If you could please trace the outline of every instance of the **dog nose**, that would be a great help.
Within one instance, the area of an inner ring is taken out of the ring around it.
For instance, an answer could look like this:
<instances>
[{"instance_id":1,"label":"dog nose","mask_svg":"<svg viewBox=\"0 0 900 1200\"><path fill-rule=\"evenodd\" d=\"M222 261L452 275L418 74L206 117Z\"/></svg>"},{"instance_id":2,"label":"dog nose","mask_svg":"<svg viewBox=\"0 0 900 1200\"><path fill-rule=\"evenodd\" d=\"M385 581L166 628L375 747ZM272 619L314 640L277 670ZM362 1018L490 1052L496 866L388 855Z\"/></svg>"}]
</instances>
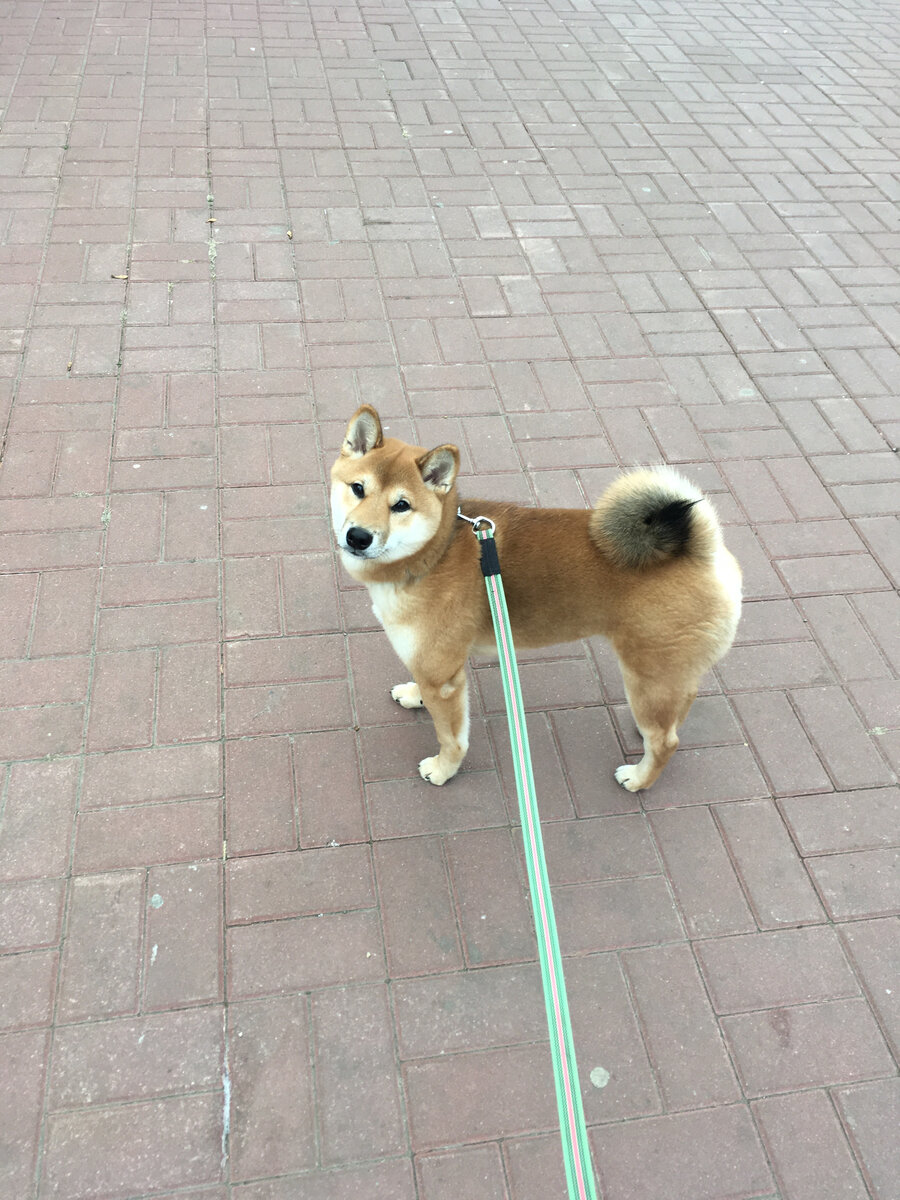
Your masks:
<instances>
[{"instance_id":1,"label":"dog nose","mask_svg":"<svg viewBox=\"0 0 900 1200\"><path fill-rule=\"evenodd\" d=\"M347 532L346 537L346 541L349 548L354 551L360 552L366 550L371 544L373 540L373 536L371 532L361 527L351 527Z\"/></svg>"}]
</instances>

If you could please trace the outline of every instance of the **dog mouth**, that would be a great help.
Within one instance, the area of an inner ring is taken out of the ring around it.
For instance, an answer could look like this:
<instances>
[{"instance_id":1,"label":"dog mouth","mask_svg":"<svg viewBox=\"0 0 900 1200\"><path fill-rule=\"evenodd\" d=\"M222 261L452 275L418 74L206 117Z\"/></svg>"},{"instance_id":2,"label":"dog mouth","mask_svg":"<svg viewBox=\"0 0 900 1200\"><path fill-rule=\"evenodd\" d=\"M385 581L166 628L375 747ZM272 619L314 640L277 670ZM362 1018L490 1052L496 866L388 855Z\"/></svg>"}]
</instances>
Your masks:
<instances>
[{"instance_id":1,"label":"dog mouth","mask_svg":"<svg viewBox=\"0 0 900 1200\"><path fill-rule=\"evenodd\" d=\"M386 547L382 546L377 548L373 547L357 548L352 547L345 542L341 543L341 550L348 555L356 559L365 560L373 560L379 558L384 554Z\"/></svg>"}]
</instances>

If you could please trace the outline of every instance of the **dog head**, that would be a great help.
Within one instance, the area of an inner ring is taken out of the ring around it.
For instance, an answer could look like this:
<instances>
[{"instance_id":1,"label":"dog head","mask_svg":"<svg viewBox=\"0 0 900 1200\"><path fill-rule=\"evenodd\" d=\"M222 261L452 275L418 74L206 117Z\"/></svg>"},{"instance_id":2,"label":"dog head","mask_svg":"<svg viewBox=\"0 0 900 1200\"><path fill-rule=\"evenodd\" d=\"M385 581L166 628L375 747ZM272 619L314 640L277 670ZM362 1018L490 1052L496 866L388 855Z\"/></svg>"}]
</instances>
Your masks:
<instances>
[{"instance_id":1,"label":"dog head","mask_svg":"<svg viewBox=\"0 0 900 1200\"><path fill-rule=\"evenodd\" d=\"M459 452L455 446L443 445L429 451L389 438L385 439L377 411L365 404L351 417L339 456L331 470L331 507L333 528L346 566L355 576L365 575L368 565L395 563L413 556L429 544L440 527L447 499L453 493L459 466Z\"/></svg>"}]
</instances>

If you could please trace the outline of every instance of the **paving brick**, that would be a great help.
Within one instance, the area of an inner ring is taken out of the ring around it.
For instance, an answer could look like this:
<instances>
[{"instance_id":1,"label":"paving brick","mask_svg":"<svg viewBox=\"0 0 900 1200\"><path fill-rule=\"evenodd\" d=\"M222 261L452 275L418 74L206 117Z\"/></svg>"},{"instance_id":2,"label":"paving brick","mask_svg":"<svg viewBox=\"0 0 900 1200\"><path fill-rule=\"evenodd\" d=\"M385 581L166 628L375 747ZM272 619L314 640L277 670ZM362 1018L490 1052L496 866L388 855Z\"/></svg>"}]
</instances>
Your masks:
<instances>
[{"instance_id":1,"label":"paving brick","mask_svg":"<svg viewBox=\"0 0 900 1200\"><path fill-rule=\"evenodd\" d=\"M43 567L50 568L88 567L99 564L101 537L99 530L25 533L0 533L0 571L7 572L29 571Z\"/></svg>"},{"instance_id":2,"label":"paving brick","mask_svg":"<svg viewBox=\"0 0 900 1200\"><path fill-rule=\"evenodd\" d=\"M555 890L555 905L561 945L567 955L684 940L681 923L665 882L660 876L648 876L643 878L566 886Z\"/></svg>"},{"instance_id":3,"label":"paving brick","mask_svg":"<svg viewBox=\"0 0 900 1200\"><path fill-rule=\"evenodd\" d=\"M230 737L260 734L295 733L311 729L340 729L350 724L350 708L347 684L341 680L316 680L293 684L259 687L232 687L227 689L225 704L225 732Z\"/></svg>"},{"instance_id":4,"label":"paving brick","mask_svg":"<svg viewBox=\"0 0 900 1200\"><path fill-rule=\"evenodd\" d=\"M546 1195L563 1194L567 1186L563 1165L559 1136L555 1134L506 1140L503 1145L504 1158L508 1178L516 1200L537 1200Z\"/></svg>"},{"instance_id":5,"label":"paving brick","mask_svg":"<svg viewBox=\"0 0 900 1200\"><path fill-rule=\"evenodd\" d=\"M151 867L147 877L146 924L143 951L143 1006L145 1010L158 1010L219 1001L222 997L222 888L220 867L216 862L192 863Z\"/></svg>"},{"instance_id":6,"label":"paving brick","mask_svg":"<svg viewBox=\"0 0 900 1200\"><path fill-rule=\"evenodd\" d=\"M56 755L66 755L80 750L84 718L82 705L61 704L49 706L3 710L3 720L0 729L0 760L28 759Z\"/></svg>"},{"instance_id":7,"label":"paving brick","mask_svg":"<svg viewBox=\"0 0 900 1200\"><path fill-rule=\"evenodd\" d=\"M220 1084L223 1042L223 1025L220 1010L209 1007L178 1012L84 1023L62 1027L55 1032L53 1059L49 1084L49 1105L51 1111L215 1089Z\"/></svg>"},{"instance_id":8,"label":"paving brick","mask_svg":"<svg viewBox=\"0 0 900 1200\"><path fill-rule=\"evenodd\" d=\"M766 1158L746 1106L730 1105L706 1110L655 1117L600 1129L592 1137L600 1187L607 1200L622 1200L639 1195L646 1200L697 1200L724 1196L762 1197L772 1194L773 1185Z\"/></svg>"},{"instance_id":9,"label":"paving brick","mask_svg":"<svg viewBox=\"0 0 900 1200\"><path fill-rule=\"evenodd\" d=\"M820 554L824 555L839 552L854 553L863 552L863 544L851 523L843 520L807 520L795 522L789 517L779 523L767 524L758 528L758 534L774 558Z\"/></svg>"},{"instance_id":10,"label":"paving brick","mask_svg":"<svg viewBox=\"0 0 900 1200\"><path fill-rule=\"evenodd\" d=\"M219 649L214 643L164 648L159 660L159 681L156 736L160 742L172 743L213 738L218 735L218 701L220 685Z\"/></svg>"},{"instance_id":11,"label":"paving brick","mask_svg":"<svg viewBox=\"0 0 900 1200\"><path fill-rule=\"evenodd\" d=\"M628 984L616 954L592 954L566 958L564 966L574 1038L579 1062L582 1100L588 1123L614 1121L660 1112L661 1104L658 1086ZM597 1021L597 1013L603 1013L603 1021Z\"/></svg>"},{"instance_id":12,"label":"paving brick","mask_svg":"<svg viewBox=\"0 0 900 1200\"><path fill-rule=\"evenodd\" d=\"M872 1195L881 1200L890 1196L896 1185L899 1166L897 1141L893 1135L900 1098L896 1078L850 1088L843 1088L835 1093L835 1098L851 1143L861 1163L864 1177Z\"/></svg>"},{"instance_id":13,"label":"paving brick","mask_svg":"<svg viewBox=\"0 0 900 1200\"><path fill-rule=\"evenodd\" d=\"M900 560L898 560L897 544L898 522L896 516L857 518L855 525L868 545L880 567L896 586L900 583Z\"/></svg>"},{"instance_id":14,"label":"paving brick","mask_svg":"<svg viewBox=\"0 0 900 1200\"><path fill-rule=\"evenodd\" d=\"M92 684L87 744L89 750L130 748L149 745L152 740L156 689L157 657L153 650L141 650L132 652L100 654L95 660Z\"/></svg>"},{"instance_id":15,"label":"paving brick","mask_svg":"<svg viewBox=\"0 0 900 1200\"><path fill-rule=\"evenodd\" d=\"M231 996L236 999L322 987L339 983L365 982L383 978L385 973L381 933L377 917L372 910L358 911L233 927L229 932L227 951Z\"/></svg>"},{"instance_id":16,"label":"paving brick","mask_svg":"<svg viewBox=\"0 0 900 1200\"><path fill-rule=\"evenodd\" d=\"M322 1162L328 1165L404 1152L407 1143L402 1099L394 1064L393 1032L386 986L348 987L313 996L311 1005L316 1077L316 1096ZM352 1072L347 1069L349 1063L355 1064Z\"/></svg>"},{"instance_id":17,"label":"paving brick","mask_svg":"<svg viewBox=\"0 0 900 1200\"><path fill-rule=\"evenodd\" d=\"M722 471L732 490L750 521L757 522L782 521L791 520L792 512L762 460L747 459L723 463Z\"/></svg>"},{"instance_id":18,"label":"paving brick","mask_svg":"<svg viewBox=\"0 0 900 1200\"><path fill-rule=\"evenodd\" d=\"M277 563L250 559L228 558L224 566L224 595L225 633L227 637L255 636L281 633Z\"/></svg>"},{"instance_id":19,"label":"paving brick","mask_svg":"<svg viewBox=\"0 0 900 1200\"><path fill-rule=\"evenodd\" d=\"M860 992L834 931L827 927L809 927L798 929L757 933L703 941L697 945L697 956L716 1011L722 1013L739 1012L855 996Z\"/></svg>"},{"instance_id":20,"label":"paving brick","mask_svg":"<svg viewBox=\"0 0 900 1200\"><path fill-rule=\"evenodd\" d=\"M0 492L3 497L49 495L52 488L59 448L58 436L51 433L20 433L10 437L5 449Z\"/></svg>"},{"instance_id":21,"label":"paving brick","mask_svg":"<svg viewBox=\"0 0 900 1200\"><path fill-rule=\"evenodd\" d=\"M889 729L900 727L900 681L892 678L881 680L868 680L851 683L847 689L863 719L864 724L877 736L881 736Z\"/></svg>"},{"instance_id":22,"label":"paving brick","mask_svg":"<svg viewBox=\"0 0 900 1200\"><path fill-rule=\"evenodd\" d=\"M831 780L787 696L780 692L757 692L735 696L733 702L739 718L742 722L775 795L786 795L805 792L819 792L832 789Z\"/></svg>"},{"instance_id":23,"label":"paving brick","mask_svg":"<svg viewBox=\"0 0 900 1200\"><path fill-rule=\"evenodd\" d=\"M402 1059L427 1058L444 1054L540 1041L546 1037L546 1021L540 975L536 962L509 966L486 967L478 970L457 971L437 976L398 982L392 987L399 1053Z\"/></svg>"},{"instance_id":24,"label":"paving brick","mask_svg":"<svg viewBox=\"0 0 900 1200\"><path fill-rule=\"evenodd\" d=\"M328 732L304 734L293 739L293 758L296 787L301 801L298 820L301 846L326 845L334 841L341 843L365 840L368 834L356 744L353 733L347 729Z\"/></svg>"},{"instance_id":25,"label":"paving brick","mask_svg":"<svg viewBox=\"0 0 900 1200\"><path fill-rule=\"evenodd\" d=\"M849 923L842 927L841 934L846 949L862 981L865 990L880 1020L882 1029L893 1046L895 1054L900 1043L900 994L895 986L896 970L897 922L895 917Z\"/></svg>"},{"instance_id":26,"label":"paving brick","mask_svg":"<svg viewBox=\"0 0 900 1200\"><path fill-rule=\"evenodd\" d=\"M799 595L883 588L889 586L887 578L876 562L868 555L843 555L835 554L821 557L812 556L802 559L782 560L777 564L792 594Z\"/></svg>"},{"instance_id":27,"label":"paving brick","mask_svg":"<svg viewBox=\"0 0 900 1200\"><path fill-rule=\"evenodd\" d=\"M336 636L313 636L272 639L255 639L228 643L225 648L226 685L233 688L242 685L269 684L291 684L303 678L313 679L334 677L342 673L340 637Z\"/></svg>"},{"instance_id":28,"label":"paving brick","mask_svg":"<svg viewBox=\"0 0 900 1200\"><path fill-rule=\"evenodd\" d=\"M157 646L209 641L217 636L219 627L217 605L211 601L198 601L181 604L143 605L112 609L106 609L101 612L97 637L97 648L103 650L128 650L148 646Z\"/></svg>"},{"instance_id":29,"label":"paving brick","mask_svg":"<svg viewBox=\"0 0 900 1200\"><path fill-rule=\"evenodd\" d=\"M740 745L692 748L688 746L671 761L661 782L643 801L647 810L685 804L706 803L715 800L740 800L768 795L768 788L757 766L752 751L744 744Z\"/></svg>"},{"instance_id":30,"label":"paving brick","mask_svg":"<svg viewBox=\"0 0 900 1200\"><path fill-rule=\"evenodd\" d=\"M63 879L37 879L0 886L0 952L37 949L58 944L61 931L65 885Z\"/></svg>"},{"instance_id":31,"label":"paving brick","mask_svg":"<svg viewBox=\"0 0 900 1200\"><path fill-rule=\"evenodd\" d=\"M650 820L682 917L690 934L696 937L743 932L754 928L755 924L721 835L708 808L699 806L653 813Z\"/></svg>"},{"instance_id":32,"label":"paving brick","mask_svg":"<svg viewBox=\"0 0 900 1200\"><path fill-rule=\"evenodd\" d=\"M213 562L186 563L121 564L108 567L104 573L102 604L112 606L196 599L215 598L218 594L218 572Z\"/></svg>"},{"instance_id":33,"label":"paving brick","mask_svg":"<svg viewBox=\"0 0 900 1200\"><path fill-rule=\"evenodd\" d=\"M287 917L374 907L375 898L373 873L368 848L361 846L347 846L243 858L229 862L226 874L226 918L232 924Z\"/></svg>"},{"instance_id":34,"label":"paving brick","mask_svg":"<svg viewBox=\"0 0 900 1200\"><path fill-rule=\"evenodd\" d=\"M805 856L852 850L875 849L900 842L900 809L895 788L857 790L829 795L789 798L782 802L781 808L796 843Z\"/></svg>"},{"instance_id":35,"label":"paving brick","mask_svg":"<svg viewBox=\"0 0 900 1200\"><path fill-rule=\"evenodd\" d=\"M764 929L823 922L824 914L801 862L795 851L777 810L771 801L752 801L747 803L716 806L715 815L759 925Z\"/></svg>"},{"instance_id":36,"label":"paving brick","mask_svg":"<svg viewBox=\"0 0 900 1200\"><path fill-rule=\"evenodd\" d=\"M0 829L0 878L11 880L63 875L67 871L73 818L75 809L78 766L76 759L64 759L59 761L16 764L10 769L3 823Z\"/></svg>"},{"instance_id":37,"label":"paving brick","mask_svg":"<svg viewBox=\"0 0 900 1200\"><path fill-rule=\"evenodd\" d=\"M158 493L118 494L110 498L109 515L105 556L108 563L154 562L160 557L162 530L162 496Z\"/></svg>"},{"instance_id":38,"label":"paving brick","mask_svg":"<svg viewBox=\"0 0 900 1200\"><path fill-rule=\"evenodd\" d=\"M730 551L738 560L741 566L743 577L743 595L748 600L781 598L785 593L785 588L752 530L742 526L731 526L727 533L727 544Z\"/></svg>"},{"instance_id":39,"label":"paving brick","mask_svg":"<svg viewBox=\"0 0 900 1200\"><path fill-rule=\"evenodd\" d=\"M526 711L539 708L557 707L579 703L586 705L597 704L601 701L598 685L585 659L573 659L541 662L523 663L519 670ZM477 670L479 688L484 698L485 709L489 712L504 711L504 705L499 668L485 667Z\"/></svg>"},{"instance_id":40,"label":"paving brick","mask_svg":"<svg viewBox=\"0 0 900 1200\"><path fill-rule=\"evenodd\" d=\"M86 652L92 648L95 619L95 601L98 585L98 573L94 570L63 570L42 572L35 616L31 652L35 656Z\"/></svg>"},{"instance_id":41,"label":"paving brick","mask_svg":"<svg viewBox=\"0 0 900 1200\"><path fill-rule=\"evenodd\" d=\"M501 788L494 772L468 772L464 768L452 782L452 788L446 788L436 800L430 787L419 778L404 779L366 784L365 789L369 820L373 837L377 839L474 830L508 825L508 816Z\"/></svg>"},{"instance_id":42,"label":"paving brick","mask_svg":"<svg viewBox=\"0 0 900 1200\"><path fill-rule=\"evenodd\" d=\"M50 1024L51 1020L58 962L58 952L54 950L41 950L27 953L7 954L0 956L0 1027L3 1032Z\"/></svg>"},{"instance_id":43,"label":"paving brick","mask_svg":"<svg viewBox=\"0 0 900 1200\"><path fill-rule=\"evenodd\" d=\"M831 687L805 689L793 692L792 697L801 718L838 787L886 785L897 781L894 773L884 762L877 748L877 744L863 727L842 689Z\"/></svg>"},{"instance_id":44,"label":"paving brick","mask_svg":"<svg viewBox=\"0 0 900 1200\"><path fill-rule=\"evenodd\" d=\"M84 492L103 492L106 487L110 449L110 433L105 430L80 430L63 433L60 438L59 452L54 483L54 493L59 496Z\"/></svg>"},{"instance_id":45,"label":"paving brick","mask_svg":"<svg viewBox=\"0 0 900 1200\"><path fill-rule=\"evenodd\" d=\"M334 1169L330 1168L233 1187L233 1195L241 1200L290 1200L298 1194L298 1188L303 1188L304 1200L353 1200L362 1192L376 1200L416 1200L416 1187L412 1173L412 1165L408 1157L386 1159L379 1162Z\"/></svg>"},{"instance_id":46,"label":"paving brick","mask_svg":"<svg viewBox=\"0 0 900 1200\"><path fill-rule=\"evenodd\" d=\"M583 816L620 814L639 811L639 803L633 793L627 793L615 783L614 770L622 761L622 751L608 712L600 707L584 707L552 712L551 723L556 736L577 814Z\"/></svg>"},{"instance_id":47,"label":"paving brick","mask_svg":"<svg viewBox=\"0 0 900 1200\"><path fill-rule=\"evenodd\" d=\"M887 678L891 671L860 621L849 600L843 596L820 596L803 600L801 607L818 641L825 651L840 678L844 680Z\"/></svg>"},{"instance_id":48,"label":"paving brick","mask_svg":"<svg viewBox=\"0 0 900 1200\"><path fill-rule=\"evenodd\" d=\"M623 816L547 823L542 834L550 879L553 885L584 882L611 878L657 874L660 868L649 830L643 819L635 814Z\"/></svg>"},{"instance_id":49,"label":"paving brick","mask_svg":"<svg viewBox=\"0 0 900 1200\"><path fill-rule=\"evenodd\" d=\"M196 490L191 487L181 491L170 491L166 494L165 513L165 534L163 542L163 556L170 560L193 560L215 557L218 552L218 518L215 491L211 490ZM197 480L189 475L188 480L192 484Z\"/></svg>"},{"instance_id":50,"label":"paving brick","mask_svg":"<svg viewBox=\"0 0 900 1200\"><path fill-rule=\"evenodd\" d=\"M868 1193L829 1098L823 1091L811 1091L762 1099L753 1104L752 1109L772 1162L782 1195L793 1200L813 1200L826 1194L848 1200L864 1200Z\"/></svg>"},{"instance_id":51,"label":"paving brick","mask_svg":"<svg viewBox=\"0 0 900 1200\"><path fill-rule=\"evenodd\" d=\"M72 881L59 991L59 1020L75 1021L94 1017L130 1014L137 1010L140 967L138 955L143 924L144 874L138 871L82 876Z\"/></svg>"},{"instance_id":52,"label":"paving brick","mask_svg":"<svg viewBox=\"0 0 900 1200\"><path fill-rule=\"evenodd\" d=\"M76 826L73 868L78 874L162 862L192 861L211 858L219 854L222 840L221 803L218 799L201 799L158 805L132 805L120 808L109 807L80 814Z\"/></svg>"},{"instance_id":53,"label":"paving brick","mask_svg":"<svg viewBox=\"0 0 900 1200\"><path fill-rule=\"evenodd\" d=\"M721 1023L746 1094L751 1097L890 1075L893 1071L891 1056L864 999L844 999L797 1006L782 1006L761 1012L722 1017Z\"/></svg>"},{"instance_id":54,"label":"paving brick","mask_svg":"<svg viewBox=\"0 0 900 1200\"><path fill-rule=\"evenodd\" d=\"M474 966L531 959L535 952L525 881L521 872L518 849L506 829L454 834L446 842L449 873L458 911L463 948L468 964Z\"/></svg>"},{"instance_id":55,"label":"paving brick","mask_svg":"<svg viewBox=\"0 0 900 1200\"><path fill-rule=\"evenodd\" d=\"M388 965L392 978L449 970L462 966L463 960L454 902L440 841L436 836L378 842L372 849L378 885Z\"/></svg>"},{"instance_id":56,"label":"paving brick","mask_svg":"<svg viewBox=\"0 0 900 1200\"><path fill-rule=\"evenodd\" d=\"M21 657L27 648L38 577L34 575L0 575L0 636L2 634L3 656L12 658Z\"/></svg>"},{"instance_id":57,"label":"paving brick","mask_svg":"<svg viewBox=\"0 0 900 1200\"><path fill-rule=\"evenodd\" d=\"M103 497L73 496L56 496L44 498L5 499L0 525L4 532L50 529L89 529L99 526L103 509Z\"/></svg>"},{"instance_id":58,"label":"paving brick","mask_svg":"<svg viewBox=\"0 0 900 1200\"><path fill-rule=\"evenodd\" d=\"M287 738L254 738L227 742L225 752L225 833L229 854L236 855L292 849L296 844L293 782L291 768L291 747Z\"/></svg>"},{"instance_id":59,"label":"paving brick","mask_svg":"<svg viewBox=\"0 0 900 1200\"><path fill-rule=\"evenodd\" d=\"M131 751L122 751L90 756L86 759L81 807L86 808L129 803L146 803L218 795L222 792L220 747L212 742L180 747L156 747Z\"/></svg>"},{"instance_id":60,"label":"paving brick","mask_svg":"<svg viewBox=\"0 0 900 1200\"><path fill-rule=\"evenodd\" d=\"M434 1154L419 1155L417 1162L417 1172L421 1195L428 1200L451 1200L463 1191L472 1200L504 1200L508 1197L502 1160L498 1147L493 1144Z\"/></svg>"},{"instance_id":61,"label":"paving brick","mask_svg":"<svg viewBox=\"0 0 900 1200\"><path fill-rule=\"evenodd\" d=\"M291 554L282 559L282 587L285 629L289 633L311 633L336 630L340 628L338 601L331 553L311 552L304 554Z\"/></svg>"},{"instance_id":62,"label":"paving brick","mask_svg":"<svg viewBox=\"0 0 900 1200\"><path fill-rule=\"evenodd\" d=\"M809 637L809 631L793 600L761 600L742 605L741 619L735 643L780 642L791 638L800 639Z\"/></svg>"},{"instance_id":63,"label":"paving brick","mask_svg":"<svg viewBox=\"0 0 900 1200\"><path fill-rule=\"evenodd\" d=\"M0 1108L3 1120L5 1153L0 1158L0 1187L10 1196L27 1195L33 1188L40 1130L46 1067L49 1045L49 1033L43 1030L29 1031L0 1035Z\"/></svg>"},{"instance_id":64,"label":"paving brick","mask_svg":"<svg viewBox=\"0 0 900 1200\"><path fill-rule=\"evenodd\" d=\"M754 691L761 688L801 687L825 684L832 682L832 674L820 650L814 643L806 641L792 641L783 643L771 643L734 647L718 667L718 671L726 687L734 691Z\"/></svg>"},{"instance_id":65,"label":"paving brick","mask_svg":"<svg viewBox=\"0 0 900 1200\"><path fill-rule=\"evenodd\" d=\"M545 1044L541 1044L416 1060L408 1064L404 1072L411 1139L414 1150L426 1150L454 1144L480 1142L528 1132L539 1132L555 1125L556 1115L549 1050Z\"/></svg>"},{"instance_id":66,"label":"paving brick","mask_svg":"<svg viewBox=\"0 0 900 1200\"><path fill-rule=\"evenodd\" d=\"M867 628L870 635L888 659L896 671L900 662L900 636L897 632L897 617L900 613L900 597L890 592L854 596L852 602Z\"/></svg>"},{"instance_id":67,"label":"paving brick","mask_svg":"<svg viewBox=\"0 0 900 1200\"><path fill-rule=\"evenodd\" d=\"M211 1093L94 1110L89 1108L52 1116L49 1122L40 1197L96 1194L122 1198L148 1190L182 1187L217 1181L221 1172L222 1102L219 1094Z\"/></svg>"},{"instance_id":68,"label":"paving brick","mask_svg":"<svg viewBox=\"0 0 900 1200\"><path fill-rule=\"evenodd\" d=\"M310 1058L308 1002L305 997L291 995L229 1005L228 1060L232 1088L229 1151L233 1181L269 1174L283 1174L312 1166L317 1162L313 1100L313 1071Z\"/></svg>"},{"instance_id":69,"label":"paving brick","mask_svg":"<svg viewBox=\"0 0 900 1200\"><path fill-rule=\"evenodd\" d=\"M838 920L856 917L892 915L900 914L900 890L898 886L898 866L900 862L900 850L891 848L832 855L817 856L807 860L810 871L830 915Z\"/></svg>"},{"instance_id":70,"label":"paving brick","mask_svg":"<svg viewBox=\"0 0 900 1200\"><path fill-rule=\"evenodd\" d=\"M401 724L370 727L360 729L359 743L364 777L367 782L385 779L393 779L403 775L418 778L417 763L436 748L433 724L427 714L423 712L412 715ZM470 725L470 741L466 759L466 770L479 771L493 769L494 761L484 722L477 718Z\"/></svg>"},{"instance_id":71,"label":"paving brick","mask_svg":"<svg viewBox=\"0 0 900 1200\"><path fill-rule=\"evenodd\" d=\"M632 988L645 1040L667 1111L728 1103L740 1099L738 1086L690 949L679 945L628 952L624 957L624 966Z\"/></svg>"}]
</instances>

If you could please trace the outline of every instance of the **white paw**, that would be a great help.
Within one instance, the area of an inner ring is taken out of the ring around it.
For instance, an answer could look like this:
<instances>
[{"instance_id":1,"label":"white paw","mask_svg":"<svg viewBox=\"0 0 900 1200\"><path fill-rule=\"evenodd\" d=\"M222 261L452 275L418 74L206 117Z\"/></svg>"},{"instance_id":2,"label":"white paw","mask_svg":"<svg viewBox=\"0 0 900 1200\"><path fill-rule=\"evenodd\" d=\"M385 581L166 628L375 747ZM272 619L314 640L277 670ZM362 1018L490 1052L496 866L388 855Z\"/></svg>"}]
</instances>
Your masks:
<instances>
[{"instance_id":1,"label":"white paw","mask_svg":"<svg viewBox=\"0 0 900 1200\"><path fill-rule=\"evenodd\" d=\"M403 707L409 709L419 708L423 707L423 703L420 690L417 684L413 682L396 685L391 690L391 695L392 699Z\"/></svg>"},{"instance_id":2,"label":"white paw","mask_svg":"<svg viewBox=\"0 0 900 1200\"><path fill-rule=\"evenodd\" d=\"M620 785L627 790L634 792L642 789L643 785L643 780L642 773L639 772L639 764L624 764L615 770L615 778Z\"/></svg>"},{"instance_id":3,"label":"white paw","mask_svg":"<svg viewBox=\"0 0 900 1200\"><path fill-rule=\"evenodd\" d=\"M419 773L423 779L437 786L442 785L456 774L458 766L448 769L440 763L440 755L423 759L419 764Z\"/></svg>"}]
</instances>

